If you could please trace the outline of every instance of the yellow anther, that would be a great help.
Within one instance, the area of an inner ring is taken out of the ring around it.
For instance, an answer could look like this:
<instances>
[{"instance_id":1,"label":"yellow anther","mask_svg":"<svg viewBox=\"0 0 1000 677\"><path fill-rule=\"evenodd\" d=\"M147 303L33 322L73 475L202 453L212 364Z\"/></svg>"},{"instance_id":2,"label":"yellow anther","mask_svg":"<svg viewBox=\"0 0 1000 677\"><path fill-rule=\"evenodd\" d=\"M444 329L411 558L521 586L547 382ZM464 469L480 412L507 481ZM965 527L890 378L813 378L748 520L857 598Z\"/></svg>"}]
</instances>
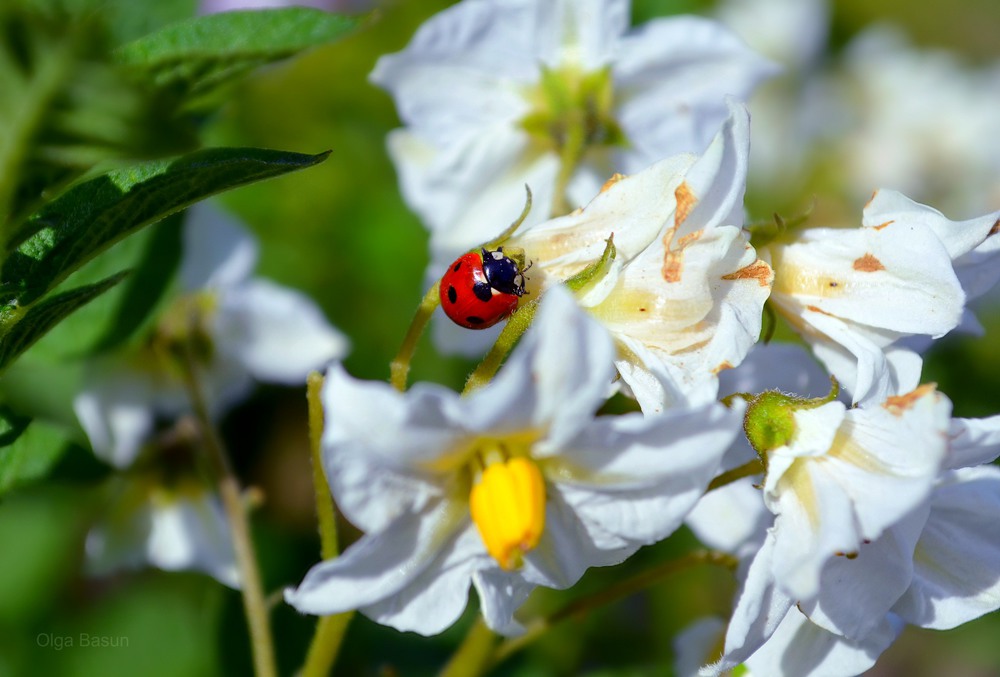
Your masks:
<instances>
[{"instance_id":1,"label":"yellow anther","mask_svg":"<svg viewBox=\"0 0 1000 677\"><path fill-rule=\"evenodd\" d=\"M506 461L489 463L483 471L480 480L473 486L470 496L470 511L488 552L506 570L516 569L521 565L523 556L537 545L544 529L545 507L545 486L540 470L534 462L524 457L516 457Z\"/></svg>"}]
</instances>

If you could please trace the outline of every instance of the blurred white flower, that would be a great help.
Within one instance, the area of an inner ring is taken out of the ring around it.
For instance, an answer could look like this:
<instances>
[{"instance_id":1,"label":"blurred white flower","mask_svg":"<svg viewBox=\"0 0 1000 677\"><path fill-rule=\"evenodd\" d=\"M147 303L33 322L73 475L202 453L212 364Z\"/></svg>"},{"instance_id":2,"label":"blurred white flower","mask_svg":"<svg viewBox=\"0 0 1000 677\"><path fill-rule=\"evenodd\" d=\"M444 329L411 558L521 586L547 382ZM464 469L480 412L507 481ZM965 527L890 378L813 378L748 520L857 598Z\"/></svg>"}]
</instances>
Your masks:
<instances>
[{"instance_id":1,"label":"blurred white flower","mask_svg":"<svg viewBox=\"0 0 1000 677\"><path fill-rule=\"evenodd\" d=\"M1000 108L1000 64L978 69L961 63L955 55L942 50L918 49L910 45L901 32L887 24L870 28L855 38L847 49L841 70L831 77L825 107L831 149L846 181L859 196L878 186L888 186L942 206L947 210L965 214L997 209L1000 204L1000 119L994 112Z\"/></svg>"},{"instance_id":2,"label":"blurred white flower","mask_svg":"<svg viewBox=\"0 0 1000 677\"><path fill-rule=\"evenodd\" d=\"M88 366L84 389L75 397L74 408L97 456L120 468L130 466L159 418L173 419L191 409L176 353L178 340L194 342L208 405L216 415L249 393L253 379L290 385L304 383L308 373L344 356L348 345L344 337L326 321L320 309L303 294L251 275L257 259L257 244L236 222L204 202L192 208L185 225L184 256L180 273L181 295L163 312L151 336L136 350L95 359Z\"/></svg>"},{"instance_id":3,"label":"blurred white flower","mask_svg":"<svg viewBox=\"0 0 1000 677\"><path fill-rule=\"evenodd\" d=\"M209 575L229 587L240 588L239 577L228 523L218 496L207 489L203 482L192 477L169 483L162 482L162 477L131 473L116 483L116 492L104 515L91 529L86 538L87 571L94 575L103 576L122 569L134 569L151 566L167 571L198 571Z\"/></svg>"},{"instance_id":4,"label":"blurred white flower","mask_svg":"<svg viewBox=\"0 0 1000 677\"><path fill-rule=\"evenodd\" d=\"M815 354L852 395L855 402L879 401L917 386L922 364L912 337L938 338L960 325L968 297L984 293L1000 276L996 262L1000 239L996 235L1000 211L967 221L951 222L935 209L917 204L895 191L879 190L865 208L861 228L810 228L794 231L789 241L777 241L760 249L776 271L771 298L775 307L812 347Z\"/></svg>"},{"instance_id":5,"label":"blurred white flower","mask_svg":"<svg viewBox=\"0 0 1000 677\"><path fill-rule=\"evenodd\" d=\"M464 398L437 386L421 384L402 394L384 384L355 381L337 367L329 372L323 395L328 424L324 435L324 463L332 492L342 512L366 534L339 557L314 566L297 589L286 591L286 600L300 611L324 615L356 608L380 623L425 634L438 633L452 624L465 608L470 581L476 587L486 624L502 633L518 631L511 615L535 585L565 589L575 583L588 567L618 564L642 546L671 534L707 485L740 424L741 406L731 410L714 403L695 409L673 409L651 418L638 414L594 418L594 412L604 402L613 374L614 345L599 324L578 309L567 291L553 287L543 301L536 320L494 381Z\"/></svg>"},{"instance_id":6,"label":"blurred white flower","mask_svg":"<svg viewBox=\"0 0 1000 677\"><path fill-rule=\"evenodd\" d=\"M519 212L525 183L534 190L537 207L529 217L529 224L566 212L589 199L613 172L633 173L665 157L683 152L702 152L728 114L725 95L743 99L776 68L722 26L710 20L688 16L654 20L629 32L629 0L466 0L427 20L404 51L380 58L370 78L393 95L405 127L390 134L389 149L399 173L402 193L431 231L432 256L442 267L462 252L498 234L505 217ZM568 208L562 207L561 183L566 189Z\"/></svg>"}]
</instances>

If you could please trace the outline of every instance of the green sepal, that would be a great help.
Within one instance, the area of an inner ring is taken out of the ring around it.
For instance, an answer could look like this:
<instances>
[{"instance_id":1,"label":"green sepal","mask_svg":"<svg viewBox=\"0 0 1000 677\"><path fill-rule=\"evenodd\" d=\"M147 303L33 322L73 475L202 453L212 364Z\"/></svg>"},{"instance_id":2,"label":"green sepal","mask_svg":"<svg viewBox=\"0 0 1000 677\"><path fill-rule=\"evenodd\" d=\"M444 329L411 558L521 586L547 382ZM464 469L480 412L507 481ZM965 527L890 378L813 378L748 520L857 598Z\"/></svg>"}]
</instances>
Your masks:
<instances>
[{"instance_id":1,"label":"green sepal","mask_svg":"<svg viewBox=\"0 0 1000 677\"><path fill-rule=\"evenodd\" d=\"M613 242L613 233L606 239L606 245L601 257L578 273L563 282L575 295L579 296L605 277L610 271L616 256L616 248Z\"/></svg>"},{"instance_id":2,"label":"green sepal","mask_svg":"<svg viewBox=\"0 0 1000 677\"><path fill-rule=\"evenodd\" d=\"M839 385L835 378L831 377L831 391L823 398L804 398L774 390L767 391L754 395L740 395L748 401L744 422L744 430L751 445L765 463L767 453L775 449L788 444L793 440L797 431L794 415L796 411L816 408L835 400L839 393Z\"/></svg>"}]
</instances>

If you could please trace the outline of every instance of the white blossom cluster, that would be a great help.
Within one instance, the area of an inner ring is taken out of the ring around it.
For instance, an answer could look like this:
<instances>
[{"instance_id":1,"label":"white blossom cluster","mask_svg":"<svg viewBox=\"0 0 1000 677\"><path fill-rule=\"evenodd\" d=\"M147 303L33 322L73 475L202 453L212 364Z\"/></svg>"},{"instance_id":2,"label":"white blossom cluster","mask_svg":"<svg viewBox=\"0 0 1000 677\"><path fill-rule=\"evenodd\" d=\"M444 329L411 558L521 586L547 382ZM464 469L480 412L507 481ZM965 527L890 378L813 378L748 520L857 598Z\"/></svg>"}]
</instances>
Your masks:
<instances>
[{"instance_id":1,"label":"white blossom cluster","mask_svg":"<svg viewBox=\"0 0 1000 677\"><path fill-rule=\"evenodd\" d=\"M496 236L530 185L536 208L503 246L522 250L533 266L527 291L540 302L533 323L491 383L466 395L426 383L400 393L387 384L358 381L337 366L329 372L323 394L328 423L323 438L325 471L339 508L365 534L339 557L317 564L285 599L300 611L324 615L357 608L377 622L427 635L443 631L459 617L474 586L486 624L503 634L521 631L514 613L535 586L569 588L588 567L616 564L687 523L707 545L738 556L741 587L731 620L701 622L678 639L683 673L722 674L737 667L761 675L855 675L869 668L905 625L947 629L1000 608L1000 467L1000 418L952 419L948 397L921 381L922 351L954 329L977 327L968 302L988 292L1000 277L1000 211L957 222L888 188L878 189L855 222L793 225L764 236L743 225L751 132L745 100L776 68L719 23L695 17L661 18L629 31L627 0L465 0L427 21L404 51L381 58L371 79L392 93L405 126L388 138L405 197L429 228L435 278L449 259ZM758 343L765 303L811 347ZM617 256L591 281L571 294L562 283L599 262L611 237ZM635 399L641 411L623 415L595 415L616 390ZM714 477L759 458L758 474L706 491ZM842 385L842 400L820 397L829 387L828 373ZM753 434L765 419L781 421L771 436Z\"/></svg>"},{"instance_id":2,"label":"white blossom cluster","mask_svg":"<svg viewBox=\"0 0 1000 677\"><path fill-rule=\"evenodd\" d=\"M181 343L191 341L195 348L203 393L210 415L218 416L248 395L254 380L291 385L303 384L308 373L346 355L348 341L326 321L318 307L303 294L252 275L258 259L258 243L240 224L209 202L192 207L185 222L178 285L142 340L87 362L84 388L75 396L74 409L97 457L126 474L114 479L107 514L88 534L86 545L88 568L95 574L150 565L166 570L195 570L209 574L230 587L240 587L229 525L218 497L189 458L180 458L156 437L176 421L192 411L192 402L176 352Z\"/></svg>"},{"instance_id":3,"label":"white blossom cluster","mask_svg":"<svg viewBox=\"0 0 1000 677\"><path fill-rule=\"evenodd\" d=\"M503 245L533 262L525 301L539 299L533 322L489 384L465 394L423 382L402 393L385 383L359 381L334 364L324 382L323 468L340 512L365 534L340 556L317 564L284 598L300 612L325 615L356 609L382 624L427 635L442 632L460 618L474 586L486 625L503 634L522 632L516 613L534 587L569 588L591 567L615 565L686 524L706 545L737 557L740 588L730 620L705 619L677 638L680 674L856 675L871 667L906 624L946 630L1000 608L1000 424L1000 418L953 419L949 399L922 380L923 354L935 340L957 329L982 331L968 303L990 292L1000 278L1000 210L960 221L879 185L860 215L850 223L811 223L764 231L745 224L744 201L750 162L751 125L746 100L786 62L813 60L826 23L820 4L770 0L749 14L725 2L720 17L770 30L768 59L716 20L689 16L657 19L630 30L629 0L463 0L424 23L404 51L381 57L370 78L394 97L403 125L387 139L404 197L430 231L431 278L438 279L449 261L497 236L531 187L535 208ZM202 357L214 414L244 394L252 378L290 383L345 353L346 343L306 298L253 277L255 247L242 236L198 228L181 275L211 349ZM120 468L133 464L160 420L184 415L188 404L177 374L157 363L118 356L96 365L75 409L98 455ZM196 501L148 502L121 526L100 526L87 542L94 559L204 570L230 585L238 585L214 497L202 491ZM802 345L761 343L767 310L801 337ZM765 17L794 9L805 30L792 40ZM616 392L636 400L636 412L597 415ZM708 488L723 472L756 467L734 482ZM928 121L894 109L924 137ZM842 386L841 398L825 397L830 374ZM453 327L449 345L476 343ZM596 269L583 287L563 283ZM997 161L984 143L978 166ZM885 86L903 88L889 69Z\"/></svg>"}]
</instances>

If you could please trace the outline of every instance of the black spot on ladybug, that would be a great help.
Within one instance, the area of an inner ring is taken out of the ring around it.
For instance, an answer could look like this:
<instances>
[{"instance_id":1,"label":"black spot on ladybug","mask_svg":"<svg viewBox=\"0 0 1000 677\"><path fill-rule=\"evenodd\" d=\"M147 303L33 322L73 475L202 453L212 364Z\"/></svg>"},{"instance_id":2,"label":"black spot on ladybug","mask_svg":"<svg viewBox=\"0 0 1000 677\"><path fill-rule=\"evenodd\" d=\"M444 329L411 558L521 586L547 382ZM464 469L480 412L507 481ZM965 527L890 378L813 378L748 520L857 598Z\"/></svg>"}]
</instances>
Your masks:
<instances>
[{"instance_id":1,"label":"black spot on ladybug","mask_svg":"<svg viewBox=\"0 0 1000 677\"><path fill-rule=\"evenodd\" d=\"M493 293L491 285L487 282L476 282L473 286L473 293L478 299L484 302L488 302L491 300Z\"/></svg>"},{"instance_id":2,"label":"black spot on ladybug","mask_svg":"<svg viewBox=\"0 0 1000 677\"><path fill-rule=\"evenodd\" d=\"M447 291L447 295L449 302L454 304L457 300L457 292L454 286L449 286Z\"/></svg>"},{"instance_id":3,"label":"black spot on ladybug","mask_svg":"<svg viewBox=\"0 0 1000 677\"><path fill-rule=\"evenodd\" d=\"M474 316L469 316L465 318L467 323L473 325L477 325L484 324L485 321L481 318Z\"/></svg>"},{"instance_id":4,"label":"black spot on ladybug","mask_svg":"<svg viewBox=\"0 0 1000 677\"><path fill-rule=\"evenodd\" d=\"M454 266L452 270L454 271L452 272L458 272L461 267L462 263L461 261L457 261Z\"/></svg>"}]
</instances>

